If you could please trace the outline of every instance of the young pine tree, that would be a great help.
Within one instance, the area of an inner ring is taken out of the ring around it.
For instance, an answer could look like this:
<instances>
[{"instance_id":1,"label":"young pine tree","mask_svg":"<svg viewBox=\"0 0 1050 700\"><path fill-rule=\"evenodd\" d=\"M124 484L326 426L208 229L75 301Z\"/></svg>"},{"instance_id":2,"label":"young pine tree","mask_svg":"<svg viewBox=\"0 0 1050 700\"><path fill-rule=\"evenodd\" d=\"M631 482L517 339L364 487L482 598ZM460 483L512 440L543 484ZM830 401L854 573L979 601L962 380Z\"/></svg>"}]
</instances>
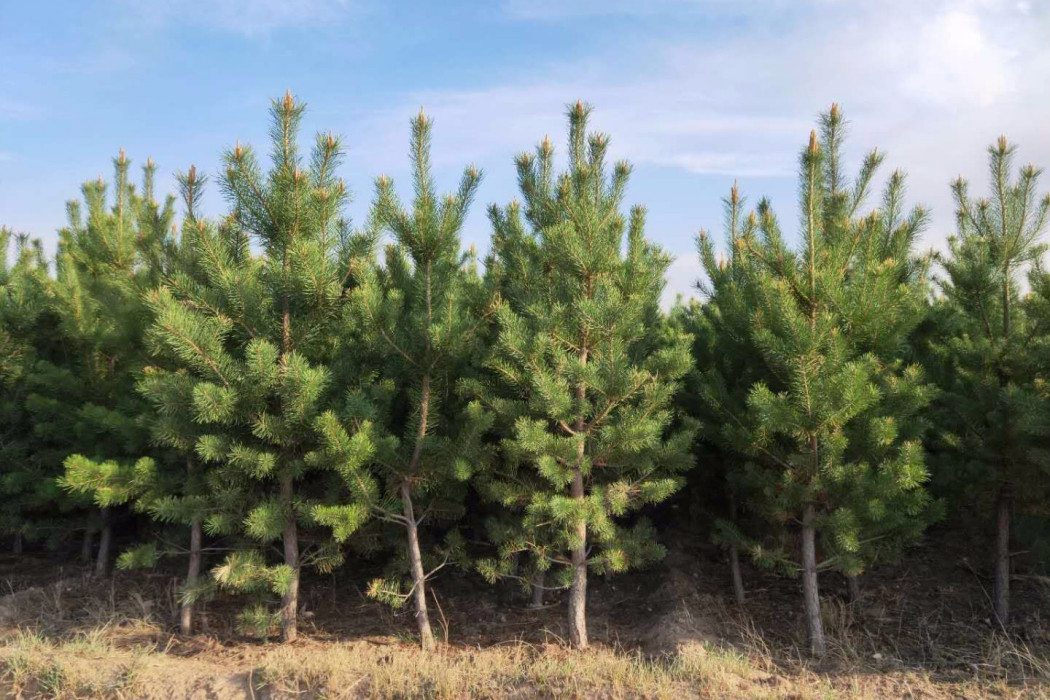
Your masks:
<instances>
[{"instance_id":1,"label":"young pine tree","mask_svg":"<svg viewBox=\"0 0 1050 700\"><path fill-rule=\"evenodd\" d=\"M514 416L514 433L503 445L511 469L495 477L490 490L518 514L517 536L502 546L503 561L486 563L481 569L492 579L510 572L510 555L523 549L559 569L556 583L569 588L569 639L574 647L587 647L586 607L588 570L605 575L661 558L664 549L655 542L653 528L643 519L631 526L622 520L628 513L664 500L681 485L681 472L692 466L691 448L694 432L675 424L671 403L680 379L690 369L689 337L675 331L658 309L669 257L644 238L644 211L636 206L626 218L620 211L630 170L625 162L608 167L608 136L586 133L589 108L578 102L569 108L569 169L555 179L552 148L546 140L534 155L520 155L517 165L533 253L539 258L529 269L544 271L545 285L515 287L520 291L502 300L497 310L498 338L489 363L497 382L486 390L502 400L488 402L501 412ZM493 211L497 239L515 240L505 229L522 227L519 208L512 204L505 212ZM514 466L531 473L529 478L518 478Z\"/></svg>"},{"instance_id":2,"label":"young pine tree","mask_svg":"<svg viewBox=\"0 0 1050 700\"><path fill-rule=\"evenodd\" d=\"M191 392L193 429L186 426L185 437L196 431L195 457L199 459L224 508L204 516L205 533L232 534L239 529L259 546L232 553L213 573L220 585L237 590L280 594L281 637L288 642L297 637L300 568L308 562L326 571L341 560L337 547L323 539L310 549L302 547L300 525L312 525L313 494L303 489L311 465L306 456L316 448L314 422L327 403L330 375L327 365L337 341L334 336L344 301L345 266L338 253L346 231L340 214L348 193L335 172L341 159L340 141L330 134L318 134L308 165L304 163L296 141L304 107L288 94L271 105L272 166L264 174L252 149L238 145L226 153L222 186L233 211L220 227L199 220L190 224L198 273L176 275L149 298L157 318L150 335L169 363L177 362L172 380L188 383L162 402L161 413L182 410L186 392ZM282 542L282 563L268 565L264 552L274 541ZM182 443L182 426L171 436Z\"/></svg>"},{"instance_id":3,"label":"young pine tree","mask_svg":"<svg viewBox=\"0 0 1050 700\"><path fill-rule=\"evenodd\" d=\"M22 235L16 236L8 229L0 227L0 508L0 534L11 538L12 550L21 554L25 541L54 533L55 520L53 510L61 495L57 492L55 463L49 463L34 431L33 415L29 407L35 388L37 360L53 359L61 344L51 296L51 281L40 243Z\"/></svg>"},{"instance_id":4,"label":"young pine tree","mask_svg":"<svg viewBox=\"0 0 1050 700\"><path fill-rule=\"evenodd\" d=\"M69 226L60 232L55 291L57 306L70 347L66 361L67 377L80 386L37 403L43 408L74 400L58 418L64 422L73 442L60 483L70 492L90 495L101 512L101 533L95 571L102 574L109 570L114 513L132 498L138 487L152 479L153 462L147 455L148 433L141 418L148 408L135 391L135 383L147 359L144 334L152 318L144 294L158 283L164 271L161 266L173 213L173 197L168 197L162 207L153 198L154 163L149 160L144 168L144 188L140 195L128 179L130 163L122 150L115 160L114 203L109 207L106 184L100 179L83 185L86 218L82 219L78 202L69 204Z\"/></svg>"},{"instance_id":5,"label":"young pine tree","mask_svg":"<svg viewBox=\"0 0 1050 700\"><path fill-rule=\"evenodd\" d=\"M941 282L944 340L934 340L932 356L942 370L941 435L935 448L946 457L941 470L945 481L967 491L994 494L995 541L994 612L1001 624L1008 622L1010 606L1011 526L1016 499L1039 498L1046 479L1037 436L1027 429L1033 410L1040 405L1030 323L1020 302L1021 269L1041 258L1047 247L1040 242L1050 211L1050 196L1040 197L1037 190L1040 170L1031 165L1021 168L1015 181L1011 176L1015 148L1003 137L989 149L992 192L988 199L971 200L966 182L960 179L952 185L957 207L957 235L949 240L949 257L943 262L947 277Z\"/></svg>"},{"instance_id":6,"label":"young pine tree","mask_svg":"<svg viewBox=\"0 0 1050 700\"><path fill-rule=\"evenodd\" d=\"M373 223L392 234L395 241L387 248L385 264L364 266L350 297L353 324L362 343L347 350L369 359L359 373L367 382L351 391L341 416L327 412L317 424L327 446L321 457L341 473L353 503L320 510L318 519L334 525L338 539L346 538L369 515L401 526L404 532L410 587L405 594L400 582L378 579L371 584L370 595L395 605L412 600L422 648L429 651L435 644L427 607L428 558L421 545L420 528L426 520L461 517L466 482L485 459L480 441L484 417L475 407L464 406L455 393L456 380L469 374L470 360L477 355L478 330L484 319L484 297L480 278L461 250L460 231L481 176L473 166L466 169L456 193L441 197L436 190L430 164L431 122L422 112L412 122L411 153L415 196L410 210L401 206L389 177L378 178L372 215ZM446 557L457 554L451 545Z\"/></svg>"},{"instance_id":7,"label":"young pine tree","mask_svg":"<svg viewBox=\"0 0 1050 700\"><path fill-rule=\"evenodd\" d=\"M883 207L866 216L857 216L882 157L871 152L852 186L845 182L840 163L844 121L836 106L821 118L821 139L814 132L801 157L801 243L794 249L787 244L766 201L733 241L737 288L723 281L710 250L703 257L716 284L711 304L744 316L731 327L746 330L757 361L763 365L744 402L726 402L729 431L743 431L730 441L750 458L745 475L752 495L751 508L778 524L797 523L806 618L811 653L819 658L826 650L819 600L818 570L833 568L855 576L880 552L874 542L913 537L927 519L926 473L921 446L902 425L932 398L919 368L904 365L895 357L922 316L924 286L909 281L916 264L909 249L922 223L921 210L902 219L899 214L903 180L892 177ZM718 298L719 287L742 295L744 303ZM761 551L764 557L791 561L790 553Z\"/></svg>"}]
</instances>

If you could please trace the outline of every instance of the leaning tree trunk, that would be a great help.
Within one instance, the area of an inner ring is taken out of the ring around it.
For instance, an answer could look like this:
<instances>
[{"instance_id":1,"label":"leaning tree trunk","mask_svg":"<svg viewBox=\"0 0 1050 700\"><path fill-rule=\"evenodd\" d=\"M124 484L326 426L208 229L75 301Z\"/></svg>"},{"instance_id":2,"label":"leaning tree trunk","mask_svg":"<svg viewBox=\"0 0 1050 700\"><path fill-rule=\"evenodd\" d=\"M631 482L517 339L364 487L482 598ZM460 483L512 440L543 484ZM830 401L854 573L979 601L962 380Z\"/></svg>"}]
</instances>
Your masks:
<instances>
[{"instance_id":1,"label":"leaning tree trunk","mask_svg":"<svg viewBox=\"0 0 1050 700\"><path fill-rule=\"evenodd\" d=\"M99 542L99 547L96 559L95 570L96 575L103 576L108 573L110 564L110 552L112 541L112 531L111 514L109 508L102 508L102 520L103 522Z\"/></svg>"},{"instance_id":2,"label":"leaning tree trunk","mask_svg":"<svg viewBox=\"0 0 1050 700\"><path fill-rule=\"evenodd\" d=\"M530 608L543 608L545 593L546 571L539 570L533 575L532 582L532 590Z\"/></svg>"},{"instance_id":3,"label":"leaning tree trunk","mask_svg":"<svg viewBox=\"0 0 1050 700\"><path fill-rule=\"evenodd\" d=\"M1010 570L1011 566L1010 545L1011 510L1013 497L1012 484L1006 482L1001 486L997 501L997 526L994 589L994 613L999 623L1003 625L1007 624L1009 618L1010 598Z\"/></svg>"},{"instance_id":4,"label":"leaning tree trunk","mask_svg":"<svg viewBox=\"0 0 1050 700\"><path fill-rule=\"evenodd\" d=\"M201 564L202 534L201 517L195 516L191 524L189 562L185 586L189 589L195 588L198 583ZM187 636L192 634L194 604L190 602L183 602L180 611L180 633Z\"/></svg>"},{"instance_id":5,"label":"leaning tree trunk","mask_svg":"<svg viewBox=\"0 0 1050 700\"><path fill-rule=\"evenodd\" d=\"M413 601L421 645L424 651L432 651L436 646L434 636L430 624L426 598L426 578L423 566L418 535L418 525L415 518L410 486L406 481L401 488L401 494L408 540L408 547Z\"/></svg>"},{"instance_id":6,"label":"leaning tree trunk","mask_svg":"<svg viewBox=\"0 0 1050 700\"><path fill-rule=\"evenodd\" d=\"M802 530L802 570L804 605L811 656L817 658L823 657L826 652L826 644L821 616L816 559L815 506L807 504L804 510Z\"/></svg>"},{"instance_id":7,"label":"leaning tree trunk","mask_svg":"<svg viewBox=\"0 0 1050 700\"><path fill-rule=\"evenodd\" d=\"M297 618L300 576L299 547L296 518L293 509L294 486L292 476L284 476L281 480L281 498L285 511L285 524L283 535L284 562L293 572L291 580L282 598L281 613L282 642L293 642L297 637Z\"/></svg>"}]
</instances>

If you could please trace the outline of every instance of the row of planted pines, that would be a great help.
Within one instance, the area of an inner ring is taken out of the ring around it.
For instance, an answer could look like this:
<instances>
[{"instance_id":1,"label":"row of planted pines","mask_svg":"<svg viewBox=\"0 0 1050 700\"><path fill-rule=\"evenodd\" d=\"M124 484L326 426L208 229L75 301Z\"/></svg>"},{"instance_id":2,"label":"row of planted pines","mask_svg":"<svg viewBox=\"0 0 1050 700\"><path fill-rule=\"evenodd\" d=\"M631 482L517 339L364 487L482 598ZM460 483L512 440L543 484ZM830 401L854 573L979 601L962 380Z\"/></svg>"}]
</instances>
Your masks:
<instances>
[{"instance_id":1,"label":"row of planted pines","mask_svg":"<svg viewBox=\"0 0 1050 700\"><path fill-rule=\"evenodd\" d=\"M147 160L141 190L129 181L130 160L120 152L114 183L87 182L50 261L37 241L4 230L0 290L0 524L16 547L65 548L78 537L88 557L98 532L97 573L107 574L118 519L139 535L116 559L121 568L155 567L163 559L180 559L181 633L193 633L195 604L216 594L244 594L243 625L279 625L284 641L296 639L301 570L351 566L367 557L388 563L368 594L395 607L411 605L423 648L433 649L427 585L446 566L520 584L541 605L545 590L567 589L569 642L587 647L587 578L655 564L665 552L662 504L676 494L697 500L711 539L726 549L736 599L746 601L741 558L801 580L810 651L825 654L818 574L839 571L856 591L872 565L893 562L935 522L946 521L966 538L977 524L995 541L993 614L1009 625L1011 571L1045 562L1050 348L1050 279L1040 266L1049 199L1038 194L1036 167L1011 172L1014 149L1004 138L990 149L991 196L973 200L964 181L954 182L957 222L944 254L917 252L928 212L906 204L905 175L894 171L874 194L885 154L869 152L851 179L842 160L845 120L833 105L799 156L799 228L784 230L767 199L750 209L734 185L725 202L725 242L699 234L699 299L660 307L670 256L645 237L645 209L623 209L631 166L609 160L609 136L587 132L589 107L572 104L564 171L549 139L515 159L521 200L489 208L491 247L483 261L461 245L461 230L483 175L469 166L451 194L439 193L431 168L431 121L421 113L411 123L412 199L403 203L390 177L378 177L369 215L358 227L346 219L342 139L323 132L304 153L298 141L304 106L289 95L273 103L269 160L239 143L225 153L217 181L229 208L219 219L203 214L201 201L209 178L192 167L177 176L181 201L154 193L155 164ZM1026 558L1015 554L1014 520L1024 521ZM484 543L463 536L468 523L483 523Z\"/></svg>"}]
</instances>

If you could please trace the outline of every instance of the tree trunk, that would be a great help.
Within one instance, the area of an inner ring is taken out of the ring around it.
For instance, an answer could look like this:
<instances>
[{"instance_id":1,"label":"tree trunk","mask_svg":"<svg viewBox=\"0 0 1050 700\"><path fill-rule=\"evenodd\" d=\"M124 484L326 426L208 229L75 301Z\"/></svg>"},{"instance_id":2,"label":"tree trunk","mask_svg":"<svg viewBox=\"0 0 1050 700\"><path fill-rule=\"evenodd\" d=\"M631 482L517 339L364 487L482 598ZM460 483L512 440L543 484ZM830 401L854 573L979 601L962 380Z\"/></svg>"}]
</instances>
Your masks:
<instances>
[{"instance_id":1,"label":"tree trunk","mask_svg":"<svg viewBox=\"0 0 1050 700\"><path fill-rule=\"evenodd\" d=\"M730 543L729 554L731 572L735 599L738 604L744 604L746 601L746 594L742 578L739 560L739 553L736 543Z\"/></svg>"},{"instance_id":2,"label":"tree trunk","mask_svg":"<svg viewBox=\"0 0 1050 700\"><path fill-rule=\"evenodd\" d=\"M80 560L85 563L90 562L93 549L94 539L94 531L89 528L84 530L80 555Z\"/></svg>"},{"instance_id":3,"label":"tree trunk","mask_svg":"<svg viewBox=\"0 0 1050 700\"><path fill-rule=\"evenodd\" d=\"M545 571L538 571L533 575L532 582L532 590L530 608L540 608L544 605L546 573Z\"/></svg>"},{"instance_id":4,"label":"tree trunk","mask_svg":"<svg viewBox=\"0 0 1050 700\"><path fill-rule=\"evenodd\" d=\"M586 521L582 520L576 524L576 538L579 545L571 550L571 558L573 569L573 581L571 585L569 599L569 636L571 646L580 649L588 648L588 640L586 618L587 578L587 528ZM584 489L582 473L578 466L572 486L572 498L580 500L584 499Z\"/></svg>"},{"instance_id":5,"label":"tree trunk","mask_svg":"<svg viewBox=\"0 0 1050 700\"><path fill-rule=\"evenodd\" d=\"M744 604L746 600L746 595L741 573L739 559L739 550L736 541L730 542L729 553L730 566L735 599L738 604ZM731 486L728 490L729 510L730 521L736 526L737 514L735 495Z\"/></svg>"},{"instance_id":6,"label":"tree trunk","mask_svg":"<svg viewBox=\"0 0 1050 700\"><path fill-rule=\"evenodd\" d=\"M1007 624L1009 618L1010 596L1010 532L1011 520L1010 515L1013 496L1012 484L1006 483L1001 486L997 501L997 523L996 554L994 588L994 613L999 623L1003 625Z\"/></svg>"},{"instance_id":7,"label":"tree trunk","mask_svg":"<svg viewBox=\"0 0 1050 700\"><path fill-rule=\"evenodd\" d=\"M95 571L96 575L103 576L109 572L110 558L110 553L112 538L112 525L110 512L108 508L102 508L102 517L103 523L99 543L99 547L96 559Z\"/></svg>"},{"instance_id":8,"label":"tree trunk","mask_svg":"<svg viewBox=\"0 0 1050 700\"><path fill-rule=\"evenodd\" d=\"M23 536L21 532L16 532L13 539L12 549L13 553L20 556L23 552Z\"/></svg>"},{"instance_id":9,"label":"tree trunk","mask_svg":"<svg viewBox=\"0 0 1050 700\"><path fill-rule=\"evenodd\" d=\"M293 575L288 587L282 598L281 614L282 642L293 642L297 637L297 616L300 572L299 568L299 548L296 519L293 508L294 486L292 476L284 476L281 480L281 498L285 511L285 525L283 533L284 564L292 569Z\"/></svg>"},{"instance_id":10,"label":"tree trunk","mask_svg":"<svg viewBox=\"0 0 1050 700\"><path fill-rule=\"evenodd\" d=\"M426 586L425 577L418 537L418 526L415 518L410 486L406 481L401 487L401 494L408 538L408 548L411 576L413 587L413 599L421 646L427 653L435 648L435 642L429 619L426 597Z\"/></svg>"},{"instance_id":11,"label":"tree trunk","mask_svg":"<svg viewBox=\"0 0 1050 700\"><path fill-rule=\"evenodd\" d=\"M198 515L191 521L190 546L189 561L185 587L192 589L198 584L201 563L202 531L201 519ZM181 607L180 614L180 633L187 636L192 634L193 613L194 605L188 602L184 602Z\"/></svg>"},{"instance_id":12,"label":"tree trunk","mask_svg":"<svg viewBox=\"0 0 1050 700\"><path fill-rule=\"evenodd\" d=\"M861 590L859 576L849 575L845 575L848 592L848 598L850 603L856 603L861 598Z\"/></svg>"},{"instance_id":13,"label":"tree trunk","mask_svg":"<svg viewBox=\"0 0 1050 700\"><path fill-rule=\"evenodd\" d=\"M815 510L813 505L805 505L802 530L802 569L804 604L811 655L816 658L822 658L826 652L826 644L821 616L816 559L815 528Z\"/></svg>"}]
</instances>

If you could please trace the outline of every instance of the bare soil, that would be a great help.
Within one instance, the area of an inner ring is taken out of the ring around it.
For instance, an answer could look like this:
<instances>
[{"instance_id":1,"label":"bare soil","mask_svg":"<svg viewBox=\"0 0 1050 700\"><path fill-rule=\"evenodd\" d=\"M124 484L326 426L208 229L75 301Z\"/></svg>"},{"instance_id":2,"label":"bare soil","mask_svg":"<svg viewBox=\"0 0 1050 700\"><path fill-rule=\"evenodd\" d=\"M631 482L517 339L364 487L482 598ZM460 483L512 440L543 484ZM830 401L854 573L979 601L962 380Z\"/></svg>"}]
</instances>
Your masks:
<instances>
[{"instance_id":1,"label":"bare soil","mask_svg":"<svg viewBox=\"0 0 1050 700\"><path fill-rule=\"evenodd\" d=\"M0 695L15 697L678 697L1050 697L1050 588L1044 578L1020 575L1014 581L1016 619L1007 629L995 626L987 613L991 571L972 557L982 548L951 542L935 532L897 564L880 567L862 577L862 598L849 603L844 578L822 574L823 610L831 652L819 664L805 659L799 582L745 567L748 603L735 603L722 552L684 536L660 567L610 579L591 579L588 615L594 650L575 652L566 649L565 596L550 593L544 609L529 609L527 596L512 585L490 587L470 573L450 573L434 581L433 622L442 650L428 658L414 646L411 612L392 610L365 597L364 589L376 570L344 568L329 576L304 577L301 640L287 646L237 633L236 616L247 600L224 596L202 604L197 636L176 635L173 572L120 572L102 580L62 556L0 555Z\"/></svg>"}]
</instances>

